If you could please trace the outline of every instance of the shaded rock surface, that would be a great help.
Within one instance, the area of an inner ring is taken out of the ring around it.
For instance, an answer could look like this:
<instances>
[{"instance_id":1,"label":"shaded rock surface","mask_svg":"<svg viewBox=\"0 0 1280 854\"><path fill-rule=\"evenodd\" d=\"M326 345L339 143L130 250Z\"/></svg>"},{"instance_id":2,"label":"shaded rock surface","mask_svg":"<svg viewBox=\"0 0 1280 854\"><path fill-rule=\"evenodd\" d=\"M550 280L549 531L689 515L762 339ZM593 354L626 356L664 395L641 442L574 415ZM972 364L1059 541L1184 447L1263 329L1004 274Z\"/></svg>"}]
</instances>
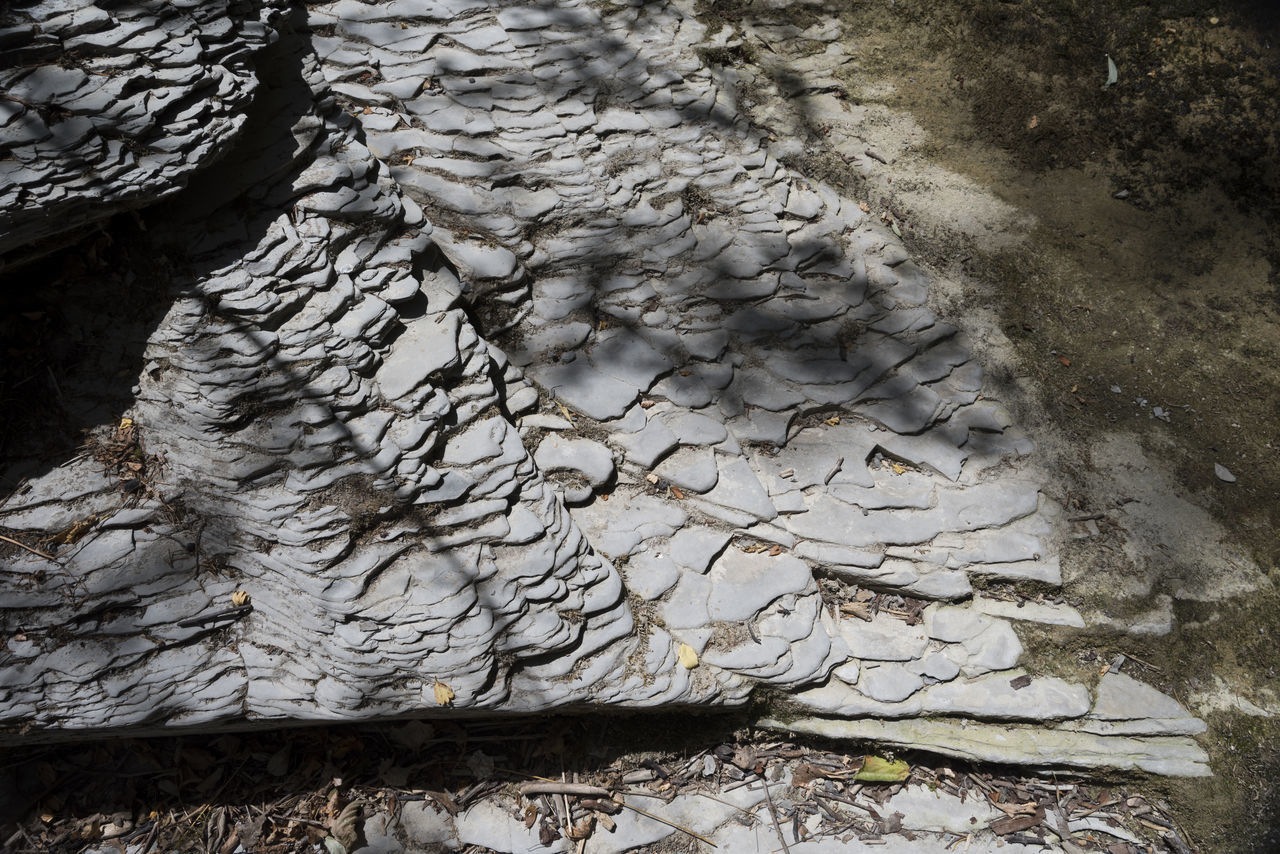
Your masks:
<instances>
[{"instance_id":1,"label":"shaded rock surface","mask_svg":"<svg viewBox=\"0 0 1280 854\"><path fill-rule=\"evenodd\" d=\"M1057 509L1041 491L1026 442L984 388L961 335L923 306L928 283L891 232L829 188L783 168L772 140L740 115L735 74L699 58L709 36L685 3L646 3L601 10L587 4L340 0L254 25L196 6L231 48L211 52L192 23L191 80L171 124L156 110L137 138L178 153L182 168L144 157L104 183L66 188L69 214L31 190L6 209L0 248L23 246L120 208L145 203L149 238L181 255L168 278L168 307L147 340L127 418L162 464L163 476L127 490L83 456L32 478L0 507L0 523L20 538L45 541L88 519L53 557L12 549L0 577L7 645L0 675L0 723L54 735L73 730L353 719L456 710L521 712L587 705L741 704L756 685L786 688L807 717L778 727L890 741L1003 762L1203 773L1192 720L1154 690L1023 677L1019 637L998 608L975 606L971 578L1058 583ZM31 102L70 104L86 83L37 50L11 78ZM44 158L7 148L16 184L55 193L43 167L86 158L103 131L86 129ZM845 604L864 589L915 609L846 615ZM61 26L99 34L126 25L86 7ZM167 10L139 30L161 50L173 47ZM1023 738L998 743L991 720L1014 721ZM44 131L18 111L9 122L34 138ZM699 652L698 668L677 663L679 644Z\"/></svg>"}]
</instances>

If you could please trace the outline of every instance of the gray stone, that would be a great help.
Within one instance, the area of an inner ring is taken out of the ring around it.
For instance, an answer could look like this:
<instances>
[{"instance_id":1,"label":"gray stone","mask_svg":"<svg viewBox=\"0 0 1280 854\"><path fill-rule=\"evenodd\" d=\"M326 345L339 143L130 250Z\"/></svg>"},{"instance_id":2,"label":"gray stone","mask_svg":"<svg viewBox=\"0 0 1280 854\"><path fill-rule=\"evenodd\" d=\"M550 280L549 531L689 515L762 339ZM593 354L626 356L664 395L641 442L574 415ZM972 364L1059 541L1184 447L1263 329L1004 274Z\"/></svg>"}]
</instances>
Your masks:
<instances>
[{"instance_id":1,"label":"gray stone","mask_svg":"<svg viewBox=\"0 0 1280 854\"><path fill-rule=\"evenodd\" d=\"M450 847L457 845L457 837L449 814L429 801L410 801L401 805L399 813L399 824L408 842L414 846L444 845ZM371 829L372 818L365 823L364 831L372 849L379 851L398 850L400 846L394 844L387 834L378 834L376 825Z\"/></svg>"},{"instance_id":2,"label":"gray stone","mask_svg":"<svg viewBox=\"0 0 1280 854\"><path fill-rule=\"evenodd\" d=\"M945 831L965 837L980 828L985 828L991 821L1005 816L984 798L971 798L962 799L949 796L942 791L918 784L909 784L886 800L884 814L900 813L902 827L909 830L928 831Z\"/></svg>"},{"instance_id":3,"label":"gray stone","mask_svg":"<svg viewBox=\"0 0 1280 854\"><path fill-rule=\"evenodd\" d=\"M1189 776L1207 776L1211 774L1206 753L1189 738L1112 738L1035 726L1021 726L935 719L925 720L834 720L826 718L801 718L784 723L774 720L761 721L762 726L836 739L859 739L917 747L974 761L1022 764L1040 767L1110 768Z\"/></svg>"},{"instance_id":4,"label":"gray stone","mask_svg":"<svg viewBox=\"0 0 1280 854\"><path fill-rule=\"evenodd\" d=\"M602 488L614 475L614 465L612 453L603 445L587 439L568 439L554 434L541 441L534 455L534 460L544 472L572 471L581 474L593 489Z\"/></svg>"},{"instance_id":5,"label":"gray stone","mask_svg":"<svg viewBox=\"0 0 1280 854\"><path fill-rule=\"evenodd\" d=\"M751 618L783 595L813 589L814 582L807 566L801 561L786 554L771 556L765 552L751 554L731 548L722 554L713 564L706 577L712 583L706 611L713 622L737 622Z\"/></svg>"},{"instance_id":6,"label":"gray stone","mask_svg":"<svg viewBox=\"0 0 1280 854\"><path fill-rule=\"evenodd\" d=\"M839 633L855 657L876 661L910 661L919 657L928 645L929 640L921 626L909 626L903 621L885 617L878 617L869 623L854 619L843 619L839 625Z\"/></svg>"},{"instance_id":7,"label":"gray stone","mask_svg":"<svg viewBox=\"0 0 1280 854\"><path fill-rule=\"evenodd\" d=\"M974 609L989 616L1076 628L1085 628L1085 622L1079 611L1069 605L1038 603L1031 601L1008 601L981 596L975 596L972 603Z\"/></svg>"},{"instance_id":8,"label":"gray stone","mask_svg":"<svg viewBox=\"0 0 1280 854\"><path fill-rule=\"evenodd\" d=\"M1174 699L1122 673L1112 671L1103 675L1098 684L1095 702L1089 717L1106 721L1125 721L1139 719L1159 719L1171 721L1192 721L1202 729L1204 723L1196 720Z\"/></svg>"},{"instance_id":9,"label":"gray stone","mask_svg":"<svg viewBox=\"0 0 1280 854\"><path fill-rule=\"evenodd\" d=\"M621 448L627 460L646 469L650 468L659 460L680 445L678 439L661 421L654 419L647 422L643 429L632 433L615 433L610 436L610 440Z\"/></svg>"},{"instance_id":10,"label":"gray stone","mask_svg":"<svg viewBox=\"0 0 1280 854\"><path fill-rule=\"evenodd\" d=\"M654 470L654 475L683 489L698 493L707 493L718 483L719 475L715 452L708 448L681 448L662 461Z\"/></svg>"},{"instance_id":11,"label":"gray stone","mask_svg":"<svg viewBox=\"0 0 1280 854\"><path fill-rule=\"evenodd\" d=\"M967 656L961 670L965 676L976 676L989 672L1008 669L1014 666L1021 656L1023 648L1016 634L1010 625L1004 621L992 621L992 624L976 635L965 639L960 644Z\"/></svg>"},{"instance_id":12,"label":"gray stone","mask_svg":"<svg viewBox=\"0 0 1280 854\"><path fill-rule=\"evenodd\" d=\"M680 577L680 569L669 554L653 550L644 550L632 556L623 569L623 574L629 588L644 599L651 600L657 599L677 583Z\"/></svg>"},{"instance_id":13,"label":"gray stone","mask_svg":"<svg viewBox=\"0 0 1280 854\"><path fill-rule=\"evenodd\" d=\"M537 366L530 369L530 375L541 385L551 391L556 398L593 419L601 421L620 417L637 398L637 391L635 387L605 374L590 366L586 360L578 359L566 365Z\"/></svg>"},{"instance_id":14,"label":"gray stone","mask_svg":"<svg viewBox=\"0 0 1280 854\"><path fill-rule=\"evenodd\" d=\"M723 441L728 437L727 430L719 420L704 414L680 410L660 415L661 421L677 438L680 443L686 445L713 445Z\"/></svg>"},{"instance_id":15,"label":"gray stone","mask_svg":"<svg viewBox=\"0 0 1280 854\"><path fill-rule=\"evenodd\" d=\"M702 408L713 402L712 392L700 377L688 371L677 371L658 382L650 391L652 395L666 399L679 406L689 408Z\"/></svg>"},{"instance_id":16,"label":"gray stone","mask_svg":"<svg viewBox=\"0 0 1280 854\"><path fill-rule=\"evenodd\" d=\"M540 842L538 828L525 828L524 822L493 801L482 800L454 818L458 844L479 846L507 854L540 854L547 851L569 852L573 844L563 837L546 846Z\"/></svg>"},{"instance_id":17,"label":"gray stone","mask_svg":"<svg viewBox=\"0 0 1280 854\"><path fill-rule=\"evenodd\" d=\"M1079 717L1089 712L1089 694L1083 686L1067 683L1055 677L1034 677L1028 686L1017 688L1013 684L1017 677L1024 675L1021 671L1007 671L969 679L961 679L929 686L920 693L924 710L940 714L961 715L990 719L1048 720Z\"/></svg>"},{"instance_id":18,"label":"gray stone","mask_svg":"<svg viewBox=\"0 0 1280 854\"><path fill-rule=\"evenodd\" d=\"M963 642L975 637L992 625L993 621L975 610L962 606L943 606L934 604L926 607L922 613L922 619L925 633L932 638L951 643Z\"/></svg>"},{"instance_id":19,"label":"gray stone","mask_svg":"<svg viewBox=\"0 0 1280 854\"><path fill-rule=\"evenodd\" d=\"M724 550L731 538L729 533L710 528L698 526L687 526L672 537L669 544L669 551L672 558L680 567L694 572L705 573L711 565L711 561Z\"/></svg>"},{"instance_id":20,"label":"gray stone","mask_svg":"<svg viewBox=\"0 0 1280 854\"><path fill-rule=\"evenodd\" d=\"M899 702L908 698L923 687L924 683L920 676L912 672L900 663L882 663L863 667L857 683L858 690L875 700L888 703Z\"/></svg>"},{"instance_id":21,"label":"gray stone","mask_svg":"<svg viewBox=\"0 0 1280 854\"><path fill-rule=\"evenodd\" d=\"M719 477L715 488L703 496L707 502L724 507L761 521L768 521L778 516L777 512L747 461L739 457L727 457L718 454Z\"/></svg>"}]
</instances>

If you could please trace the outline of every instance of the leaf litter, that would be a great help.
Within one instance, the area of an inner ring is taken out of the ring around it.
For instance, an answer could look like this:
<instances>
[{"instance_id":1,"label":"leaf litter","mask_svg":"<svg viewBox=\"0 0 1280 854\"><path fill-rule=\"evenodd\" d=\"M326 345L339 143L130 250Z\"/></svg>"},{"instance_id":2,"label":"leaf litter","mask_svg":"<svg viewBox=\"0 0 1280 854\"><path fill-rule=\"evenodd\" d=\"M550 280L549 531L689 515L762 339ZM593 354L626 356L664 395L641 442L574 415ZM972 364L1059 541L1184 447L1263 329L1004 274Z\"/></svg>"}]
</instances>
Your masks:
<instances>
[{"instance_id":1,"label":"leaf litter","mask_svg":"<svg viewBox=\"0 0 1280 854\"><path fill-rule=\"evenodd\" d=\"M452 816L488 799L533 828L546 845L562 838L582 845L615 829L614 815L629 809L667 824L692 843L708 840L664 815L664 807L683 794L716 800L741 787L767 789L768 818L739 809L741 823L768 822L789 844L815 838L874 844L893 834L915 839L889 801L906 786L919 786L962 800L981 799L1001 814L985 828L1009 842L1052 844L1067 838L1076 849L1121 854L1192 850L1195 844L1170 816L1168 805L1156 797L1068 777L1013 776L977 769L967 763L911 754L884 756L804 741L777 740L767 731L741 730L731 734L711 721L685 715L648 724L571 718L459 723L443 721L312 728L288 731L142 739L25 748L9 752L8 767L16 787L0 820L0 845L15 854L90 850L231 852L350 854L366 844L364 824L377 813L394 819L405 804L423 801ZM948 835L956 851L964 846L968 835Z\"/></svg>"}]
</instances>

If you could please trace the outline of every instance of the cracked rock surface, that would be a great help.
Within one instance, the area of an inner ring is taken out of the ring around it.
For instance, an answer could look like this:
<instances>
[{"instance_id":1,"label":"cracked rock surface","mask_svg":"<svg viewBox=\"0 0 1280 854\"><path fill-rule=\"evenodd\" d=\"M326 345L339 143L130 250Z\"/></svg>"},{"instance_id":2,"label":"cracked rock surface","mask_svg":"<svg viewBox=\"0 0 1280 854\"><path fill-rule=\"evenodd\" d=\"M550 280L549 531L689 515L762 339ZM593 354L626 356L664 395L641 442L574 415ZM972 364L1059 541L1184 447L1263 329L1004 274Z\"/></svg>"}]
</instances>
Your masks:
<instances>
[{"instance_id":1,"label":"cracked rock surface","mask_svg":"<svg viewBox=\"0 0 1280 854\"><path fill-rule=\"evenodd\" d=\"M57 542L55 554L6 547L0 585L5 646L0 653L0 721L13 732L132 729L602 706L738 705L757 687L782 689L771 724L796 731L878 740L995 762L1207 774L1197 722L1171 698L1118 673L1095 688L1025 671L1015 620L1077 625L1069 605L1010 608L974 593L975 580L1057 585L1059 509L1043 495L1030 444L991 399L961 334L925 307L928 281L890 230L829 187L783 168L775 141L739 108L739 74L700 58L714 42L683 1L600 8L586 3L459 0L344 1L290 10L214 3L112 9L47 2L24 10L32 26L12 69L0 167L8 171L0 251L22 248L123 208L143 206L150 244L166 248L164 306L132 370L128 428L140 431L163 476L130 485L89 455L32 474L0 508L0 524L20 542ZM53 61L69 40L85 39L115 70L71 72ZM135 117L137 92L157 100ZM144 74L137 51L156 51Z\"/></svg>"}]
</instances>

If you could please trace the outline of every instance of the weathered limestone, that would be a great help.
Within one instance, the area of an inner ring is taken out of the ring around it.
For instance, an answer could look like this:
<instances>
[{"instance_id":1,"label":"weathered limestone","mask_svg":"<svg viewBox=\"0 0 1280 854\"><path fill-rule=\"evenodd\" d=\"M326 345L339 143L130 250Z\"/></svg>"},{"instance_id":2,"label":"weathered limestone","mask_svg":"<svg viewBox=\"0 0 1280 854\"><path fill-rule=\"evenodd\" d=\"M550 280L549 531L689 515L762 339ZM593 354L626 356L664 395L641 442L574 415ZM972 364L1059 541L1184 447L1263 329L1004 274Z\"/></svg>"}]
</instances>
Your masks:
<instances>
[{"instance_id":1,"label":"weathered limestone","mask_svg":"<svg viewBox=\"0 0 1280 854\"><path fill-rule=\"evenodd\" d=\"M164 464L164 477L126 494L84 458L38 476L0 508L0 525L32 541L92 520L51 562L33 552L9 551L0 580L8 644L0 673L0 723L44 731L288 720L344 720L456 710L520 712L586 705L740 704L757 685L787 689L808 718L776 726L882 739L996 761L1202 773L1193 719L1157 691L1108 680L1098 690L1018 670L1022 647L1009 616L1071 623L1052 608L1013 616L971 600L974 577L1058 583L1054 508L1021 460L1030 447L981 392L981 376L958 333L923 307L926 283L893 234L828 188L783 169L770 140L737 113L732 75L697 58L704 30L681 3L642 3L604 13L591 5L340 0L284 20L235 106L236 145L183 159L198 175L137 176L132 204L174 196L145 218L155 244L184 247L169 284L171 305L148 339L129 418ZM125 197L98 187L83 192L104 216ZM16 247L38 236L15 218L4 236ZM59 74L42 71L49 99L65 97ZM700 657L692 670L676 658L683 643ZM250 594L252 610L231 604L236 590Z\"/></svg>"},{"instance_id":2,"label":"weathered limestone","mask_svg":"<svg viewBox=\"0 0 1280 854\"><path fill-rule=\"evenodd\" d=\"M0 241L0 255L179 192L191 174L226 154L242 128L258 82L253 66L253 53L276 38L275 25L288 5L280 0L182 0L162 3L151 0L105 8L86 0L29 4L7 13L2 46L7 59L0 77Z\"/></svg>"}]
</instances>

